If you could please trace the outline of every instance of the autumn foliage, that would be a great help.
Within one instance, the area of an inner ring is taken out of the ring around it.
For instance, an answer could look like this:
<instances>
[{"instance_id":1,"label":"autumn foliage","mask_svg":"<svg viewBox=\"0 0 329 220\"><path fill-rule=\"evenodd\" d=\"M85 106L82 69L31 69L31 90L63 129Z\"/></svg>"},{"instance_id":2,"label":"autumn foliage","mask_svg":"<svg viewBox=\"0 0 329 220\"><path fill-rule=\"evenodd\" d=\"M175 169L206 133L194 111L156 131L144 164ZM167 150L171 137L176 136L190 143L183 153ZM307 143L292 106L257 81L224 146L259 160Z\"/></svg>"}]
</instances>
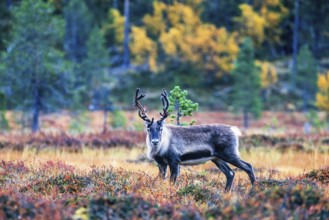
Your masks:
<instances>
[{"instance_id":1,"label":"autumn foliage","mask_svg":"<svg viewBox=\"0 0 329 220\"><path fill-rule=\"evenodd\" d=\"M123 147L130 148L144 142L145 140L145 134L142 132L116 131L105 133L93 133L76 135L72 135L65 133L45 133L31 134L21 135L9 134L0 136L0 148L5 148L9 149L22 150L28 146L33 148L40 149L46 148L63 149L67 149L73 151L80 151L83 147L100 148Z\"/></svg>"},{"instance_id":2,"label":"autumn foliage","mask_svg":"<svg viewBox=\"0 0 329 220\"><path fill-rule=\"evenodd\" d=\"M198 64L204 64L207 71L211 72L218 76L229 73L233 66L233 62L239 50L237 38L237 33L230 33L223 27L218 29L215 25L202 22L200 18L200 12L197 7L201 1L195 0L185 4L175 1L172 5L168 5L162 2L155 1L153 5L154 10L152 15L145 15L143 21L145 26L132 26L132 35L131 50L133 54L135 62L139 64L147 62L151 70L157 70L161 66L157 54L163 51L169 59L187 61Z\"/></svg>"},{"instance_id":3,"label":"autumn foliage","mask_svg":"<svg viewBox=\"0 0 329 220\"><path fill-rule=\"evenodd\" d=\"M329 113L329 72L325 73L327 74L319 74L318 77L317 86L318 84L318 92L316 95L316 103L317 107L323 110L328 113Z\"/></svg>"},{"instance_id":4,"label":"autumn foliage","mask_svg":"<svg viewBox=\"0 0 329 220\"><path fill-rule=\"evenodd\" d=\"M24 162L11 162L1 161L0 166L1 175L0 184L1 188L0 195L0 217L4 219L8 218L43 219L47 218L56 219L130 219L134 218L141 219L157 218L166 219L219 218L237 218L241 219L258 218L288 218L293 216L301 219L318 218L329 218L329 199L322 191L323 187L322 182L310 177L300 178L292 178L285 180L274 180L270 178L260 177L255 187L251 190L247 189L248 181L239 179L237 189L233 192L235 199L221 190L223 183L219 175L215 178L208 175L193 174L183 175L178 187L174 187L161 183L163 182L142 172L132 172L121 169L93 167L90 172L83 172L76 168L61 162L48 161L37 168L28 167Z\"/></svg>"}]
</instances>

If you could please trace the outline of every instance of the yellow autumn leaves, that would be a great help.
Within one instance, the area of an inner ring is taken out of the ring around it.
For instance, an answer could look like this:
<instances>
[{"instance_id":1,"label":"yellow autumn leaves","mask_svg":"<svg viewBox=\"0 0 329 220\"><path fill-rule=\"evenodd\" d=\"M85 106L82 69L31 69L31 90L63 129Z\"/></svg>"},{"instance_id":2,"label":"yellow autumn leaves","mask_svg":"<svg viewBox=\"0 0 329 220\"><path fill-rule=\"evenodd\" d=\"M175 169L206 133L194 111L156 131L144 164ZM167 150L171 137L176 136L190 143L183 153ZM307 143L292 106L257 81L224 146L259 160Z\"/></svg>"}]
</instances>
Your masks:
<instances>
[{"instance_id":1,"label":"yellow autumn leaves","mask_svg":"<svg viewBox=\"0 0 329 220\"><path fill-rule=\"evenodd\" d=\"M155 73L163 70L163 62L168 61L190 62L194 65L201 66L205 73L210 73L218 77L231 72L235 60L239 51L239 44L243 37L251 37L256 46L262 44L266 38L270 44L279 43L280 30L279 25L282 19L289 11L282 5L281 0L274 0L256 1L253 6L246 4L240 4L241 15L234 20L237 26L236 31L229 32L223 27L217 27L212 24L201 21L201 0L189 0L182 3L174 0L172 4L166 4L159 1L154 1L152 14L148 14L144 16L142 25L138 26L132 26L130 38L130 49L132 57L132 63L138 65L143 65L147 64L149 69ZM259 65L261 70L262 87L266 88L273 84L277 81L277 75L274 66L267 62L259 62L256 64ZM110 16L113 21L112 26L107 28L114 29L115 35L115 43L122 43L123 39L123 28L124 18L117 10L111 9ZM162 57L166 57L165 61Z\"/></svg>"},{"instance_id":2,"label":"yellow autumn leaves","mask_svg":"<svg viewBox=\"0 0 329 220\"><path fill-rule=\"evenodd\" d=\"M241 35L251 37L256 45L262 44L266 38L270 44L280 43L280 38L281 30L279 26L282 20L288 13L288 9L284 7L280 0L265 0L258 3L259 4L255 3L254 7L248 4L241 4L239 7L241 11L241 15L234 19L238 26L239 26L238 30ZM259 7L258 11L254 10Z\"/></svg>"},{"instance_id":3,"label":"yellow autumn leaves","mask_svg":"<svg viewBox=\"0 0 329 220\"><path fill-rule=\"evenodd\" d=\"M240 25L239 29L240 31L239 32L244 36L248 36L252 38L254 42L258 44L262 43L264 40L265 36L264 32L265 24L266 24L265 19L253 10L252 6L251 6L247 4L241 4L239 7L241 11L241 16L235 18L235 22L239 24Z\"/></svg>"},{"instance_id":4,"label":"yellow autumn leaves","mask_svg":"<svg viewBox=\"0 0 329 220\"><path fill-rule=\"evenodd\" d=\"M233 62L239 50L238 44L237 33L228 33L225 28L218 28L211 24L203 23L200 19L200 12L194 7L201 1L195 0L186 4L175 2L171 5L167 5L161 2L154 2L154 11L152 15L146 15L143 20L145 26L141 27L132 27L132 38L130 47L133 54L136 58L134 61L138 64L142 64L144 60L148 60L150 69L154 71L158 69L156 61L156 57L158 53L163 51L165 54L173 59L177 59L203 65L206 71L214 72L218 76L229 72L232 68ZM148 36L152 36L153 40Z\"/></svg>"},{"instance_id":5,"label":"yellow autumn leaves","mask_svg":"<svg viewBox=\"0 0 329 220\"><path fill-rule=\"evenodd\" d=\"M266 62L256 61L256 64L260 69L261 86L263 89L267 88L276 83L278 79L276 70L274 66L268 62Z\"/></svg>"},{"instance_id":6,"label":"yellow autumn leaves","mask_svg":"<svg viewBox=\"0 0 329 220\"><path fill-rule=\"evenodd\" d=\"M147 36L145 28L141 28L134 26L132 28L132 40L133 44L130 47L132 55L133 53L135 58L135 63L142 64L143 64L146 59L150 69L155 72L157 71L157 66L156 62L157 54L156 44Z\"/></svg>"},{"instance_id":7,"label":"yellow autumn leaves","mask_svg":"<svg viewBox=\"0 0 329 220\"><path fill-rule=\"evenodd\" d=\"M321 109L329 113L329 71L325 74L319 74L318 77L317 86L318 84L318 92L316 95L316 106Z\"/></svg>"},{"instance_id":8,"label":"yellow autumn leaves","mask_svg":"<svg viewBox=\"0 0 329 220\"><path fill-rule=\"evenodd\" d=\"M124 23L125 19L124 16L121 15L119 11L115 9L111 9L109 12L109 17L112 21L111 23L106 25L103 27L103 31L105 32L109 31L114 33L114 43L119 44L123 42L124 36Z\"/></svg>"}]
</instances>

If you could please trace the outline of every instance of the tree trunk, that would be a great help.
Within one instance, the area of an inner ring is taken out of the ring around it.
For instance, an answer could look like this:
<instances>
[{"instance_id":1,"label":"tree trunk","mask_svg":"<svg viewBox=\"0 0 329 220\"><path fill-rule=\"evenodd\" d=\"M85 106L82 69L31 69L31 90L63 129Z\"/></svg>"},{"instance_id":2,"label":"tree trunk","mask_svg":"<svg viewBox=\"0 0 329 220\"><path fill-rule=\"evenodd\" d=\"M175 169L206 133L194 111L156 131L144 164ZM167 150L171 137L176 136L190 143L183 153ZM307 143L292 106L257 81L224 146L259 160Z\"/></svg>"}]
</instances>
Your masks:
<instances>
[{"instance_id":1,"label":"tree trunk","mask_svg":"<svg viewBox=\"0 0 329 220\"><path fill-rule=\"evenodd\" d=\"M178 127L180 124L180 119L181 115L179 111L177 111L176 120Z\"/></svg>"},{"instance_id":2,"label":"tree trunk","mask_svg":"<svg viewBox=\"0 0 329 220\"><path fill-rule=\"evenodd\" d=\"M174 104L174 110L175 110L177 114L176 115L176 125L178 125L179 127L180 123L180 119L181 115L180 110L180 105L177 99Z\"/></svg>"},{"instance_id":3,"label":"tree trunk","mask_svg":"<svg viewBox=\"0 0 329 220\"><path fill-rule=\"evenodd\" d=\"M295 6L294 4L295 9L294 12L294 16L293 35L293 58L292 69L291 84L292 90L294 90L296 85L297 67L298 63L297 63L298 45L298 38L299 20L299 0L295 0Z\"/></svg>"},{"instance_id":4,"label":"tree trunk","mask_svg":"<svg viewBox=\"0 0 329 220\"><path fill-rule=\"evenodd\" d=\"M32 133L35 133L39 131L39 121L40 105L40 95L38 89L36 89L34 93L34 107L33 111L32 126Z\"/></svg>"},{"instance_id":5,"label":"tree trunk","mask_svg":"<svg viewBox=\"0 0 329 220\"><path fill-rule=\"evenodd\" d=\"M129 0L125 0L124 5L124 15L125 19L124 26L124 43L123 66L125 67L129 67L130 61L129 41Z\"/></svg>"},{"instance_id":6,"label":"tree trunk","mask_svg":"<svg viewBox=\"0 0 329 220\"><path fill-rule=\"evenodd\" d=\"M243 114L243 124L245 129L247 129L249 126L249 122L248 113L247 109L244 109Z\"/></svg>"},{"instance_id":7,"label":"tree trunk","mask_svg":"<svg viewBox=\"0 0 329 220\"><path fill-rule=\"evenodd\" d=\"M305 113L308 112L309 96L309 90L306 88L304 88L302 93L303 97L303 110Z\"/></svg>"},{"instance_id":8,"label":"tree trunk","mask_svg":"<svg viewBox=\"0 0 329 220\"><path fill-rule=\"evenodd\" d=\"M107 122L108 112L105 108L103 111L103 132L104 134L107 130Z\"/></svg>"}]
</instances>

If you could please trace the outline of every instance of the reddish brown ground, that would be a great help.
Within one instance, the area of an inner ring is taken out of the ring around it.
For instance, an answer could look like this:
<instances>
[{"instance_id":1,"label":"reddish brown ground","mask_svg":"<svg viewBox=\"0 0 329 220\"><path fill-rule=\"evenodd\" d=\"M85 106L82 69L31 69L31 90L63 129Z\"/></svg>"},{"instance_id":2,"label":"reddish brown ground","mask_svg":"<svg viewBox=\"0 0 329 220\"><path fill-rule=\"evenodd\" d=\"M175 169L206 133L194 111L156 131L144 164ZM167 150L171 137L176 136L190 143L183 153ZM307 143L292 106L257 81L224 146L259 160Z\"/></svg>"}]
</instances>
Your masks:
<instances>
[{"instance_id":1,"label":"reddish brown ground","mask_svg":"<svg viewBox=\"0 0 329 220\"><path fill-rule=\"evenodd\" d=\"M303 113L293 112L288 113L286 112L263 112L262 116L257 120L250 118L250 129L248 129L247 133L279 133L283 134L290 133L304 133L304 124L307 120ZM192 118L196 120L196 124L204 124L219 123L237 126L243 130L243 121L241 115L237 115L227 112L196 112ZM70 125L74 119L70 113L63 111L65 112L41 116L41 127L44 129L48 129L60 131L66 131L69 129ZM103 116L102 112L89 112L84 115L87 119L82 130L87 132L90 131L101 131L103 124ZM134 130L136 126L142 127L143 123L135 111L129 111L125 113L127 123L125 129ZM20 125L17 123L18 113L8 113L7 116L10 122L10 126L12 130L20 130ZM153 111L148 116L157 118L160 113ZM188 116L181 121L192 121ZM324 118L324 115L320 113L320 118ZM109 120L113 119L110 113Z\"/></svg>"}]
</instances>

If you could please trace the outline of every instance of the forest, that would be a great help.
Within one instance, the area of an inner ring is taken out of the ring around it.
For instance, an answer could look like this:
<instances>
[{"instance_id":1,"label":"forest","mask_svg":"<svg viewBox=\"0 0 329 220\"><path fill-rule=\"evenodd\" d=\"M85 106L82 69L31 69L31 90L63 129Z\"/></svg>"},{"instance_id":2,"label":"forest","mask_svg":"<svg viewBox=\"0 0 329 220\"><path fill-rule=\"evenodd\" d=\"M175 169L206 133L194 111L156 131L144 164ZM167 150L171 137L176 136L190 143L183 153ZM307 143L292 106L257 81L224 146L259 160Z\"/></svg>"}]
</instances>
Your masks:
<instances>
[{"instance_id":1,"label":"forest","mask_svg":"<svg viewBox=\"0 0 329 220\"><path fill-rule=\"evenodd\" d=\"M0 0L0 219L226 219L329 219L329 0L210 0ZM246 173L234 166L228 165L235 177L231 191L225 191L226 173L210 161L197 166L182 166L176 184L158 177L158 162L146 156L148 146L144 140L150 135L149 126L156 121L160 125L167 116L164 126L197 127L202 124L222 124L239 127L242 134L238 140L241 158L253 166L257 179L252 186ZM136 100L142 103L139 107Z\"/></svg>"},{"instance_id":2,"label":"forest","mask_svg":"<svg viewBox=\"0 0 329 220\"><path fill-rule=\"evenodd\" d=\"M33 122L34 130L39 130L38 120L39 114L46 114L66 109L72 112L85 112L91 110L132 110L131 100L135 89L139 87L144 88L152 94L164 88L170 91L176 86L189 90L190 96L203 110L244 112L258 117L262 111L297 111L306 113L318 110L325 112L329 110L328 83L328 46L329 19L327 15L329 5L327 1L285 0L247 1L240 0L228 1L205 1L197 0L175 1L152 1L142 0L130 1L108 0L82 1L74 0L66 1L62 0L36 1L5 0L1 4L0 46L1 56L0 72L1 82L0 86L2 111L11 110L24 111L24 117ZM156 109L158 99L153 95L150 99L150 109ZM241 49L245 44L252 49L243 56Z\"/></svg>"}]
</instances>

